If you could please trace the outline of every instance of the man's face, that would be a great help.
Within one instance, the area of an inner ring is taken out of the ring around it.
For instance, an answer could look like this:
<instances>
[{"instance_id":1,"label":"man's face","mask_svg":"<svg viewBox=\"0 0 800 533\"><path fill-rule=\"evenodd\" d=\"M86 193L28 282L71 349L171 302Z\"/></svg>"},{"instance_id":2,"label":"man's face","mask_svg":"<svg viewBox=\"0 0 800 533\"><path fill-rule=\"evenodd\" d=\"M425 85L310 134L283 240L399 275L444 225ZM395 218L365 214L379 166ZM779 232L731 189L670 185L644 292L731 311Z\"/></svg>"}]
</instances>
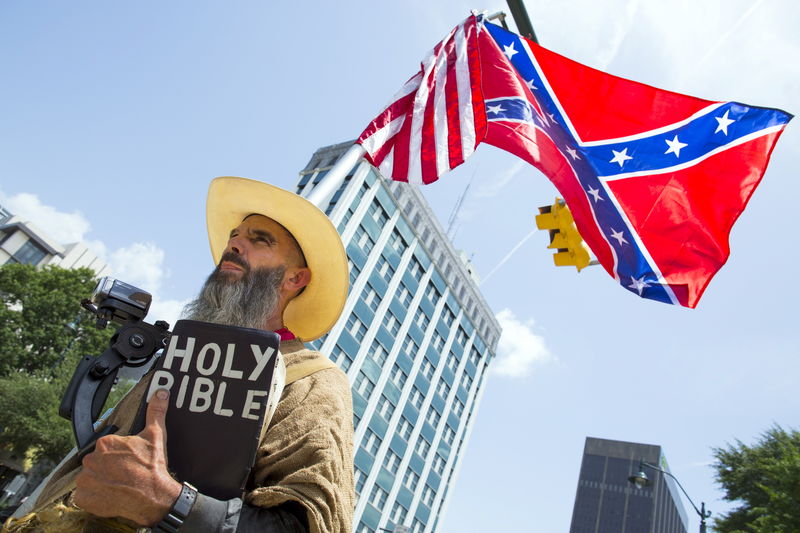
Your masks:
<instances>
[{"instance_id":1,"label":"man's face","mask_svg":"<svg viewBox=\"0 0 800 533\"><path fill-rule=\"evenodd\" d=\"M260 215L251 215L244 220L235 228L231 231L229 240L221 258L219 266L220 274L231 279L240 279L248 272L254 269L283 267L289 269L304 267L302 258L293 237L279 224L270 218Z\"/></svg>"}]
</instances>

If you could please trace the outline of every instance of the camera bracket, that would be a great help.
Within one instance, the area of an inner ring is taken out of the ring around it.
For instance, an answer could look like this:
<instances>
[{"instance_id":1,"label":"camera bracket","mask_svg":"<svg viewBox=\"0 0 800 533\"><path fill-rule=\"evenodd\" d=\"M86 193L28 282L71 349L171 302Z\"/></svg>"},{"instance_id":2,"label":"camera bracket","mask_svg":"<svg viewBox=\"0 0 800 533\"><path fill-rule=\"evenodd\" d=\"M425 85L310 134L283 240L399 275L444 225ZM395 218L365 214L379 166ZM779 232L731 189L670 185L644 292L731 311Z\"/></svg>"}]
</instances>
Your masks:
<instances>
[{"instance_id":1,"label":"camera bracket","mask_svg":"<svg viewBox=\"0 0 800 533\"><path fill-rule=\"evenodd\" d=\"M73 430L76 440L80 459L93 450L96 440L117 430L116 426L108 425L96 432L94 425L106 400L120 368L124 366L137 367L148 363L156 351L165 347L169 337L169 324L163 321L159 321L152 325L139 320L122 325L110 340L110 345L99 357L85 356L80 360L62 399L58 415L72 421ZM87 300L81 303L88 310L100 317L102 313Z\"/></svg>"}]
</instances>

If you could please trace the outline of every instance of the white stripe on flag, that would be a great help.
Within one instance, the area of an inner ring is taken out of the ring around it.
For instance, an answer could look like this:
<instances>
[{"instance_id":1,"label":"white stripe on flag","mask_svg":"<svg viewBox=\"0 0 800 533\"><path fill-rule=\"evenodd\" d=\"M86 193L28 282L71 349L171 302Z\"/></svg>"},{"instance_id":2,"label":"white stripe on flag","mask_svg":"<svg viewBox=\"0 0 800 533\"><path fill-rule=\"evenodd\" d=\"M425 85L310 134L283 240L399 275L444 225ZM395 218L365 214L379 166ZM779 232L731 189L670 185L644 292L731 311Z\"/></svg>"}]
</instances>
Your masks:
<instances>
[{"instance_id":1,"label":"white stripe on flag","mask_svg":"<svg viewBox=\"0 0 800 533\"><path fill-rule=\"evenodd\" d=\"M431 73L437 59L432 49L429 54L423 62L422 77L421 83L414 100L410 133L408 160L408 170L407 177L409 183L422 184L421 162L420 158L421 142L421 132L424 120L424 114L425 108L428 102L430 90L429 81ZM440 52L444 48L440 47Z\"/></svg>"},{"instance_id":2,"label":"white stripe on flag","mask_svg":"<svg viewBox=\"0 0 800 533\"><path fill-rule=\"evenodd\" d=\"M382 175L391 178L392 176L393 169L394 147L387 155L381 163L379 169Z\"/></svg>"},{"instance_id":3,"label":"white stripe on flag","mask_svg":"<svg viewBox=\"0 0 800 533\"><path fill-rule=\"evenodd\" d=\"M362 143L366 151L372 155L386 143L390 139L395 136L402 126L406 118L404 115L400 115L385 126L376 131Z\"/></svg>"},{"instance_id":4,"label":"white stripe on flag","mask_svg":"<svg viewBox=\"0 0 800 533\"><path fill-rule=\"evenodd\" d=\"M441 176L449 170L448 126L445 88L448 70L447 69L447 60L446 45L450 42L452 35L443 42L441 50L435 66L436 71L434 91L434 130L436 157L436 168L437 176Z\"/></svg>"},{"instance_id":5,"label":"white stripe on flag","mask_svg":"<svg viewBox=\"0 0 800 533\"><path fill-rule=\"evenodd\" d=\"M459 111L459 121L461 132L461 143L463 160L467 159L474 151L476 138L472 102L472 95L467 50L467 42L464 30L464 24L460 24L455 34L456 44L456 75L458 91Z\"/></svg>"}]
</instances>

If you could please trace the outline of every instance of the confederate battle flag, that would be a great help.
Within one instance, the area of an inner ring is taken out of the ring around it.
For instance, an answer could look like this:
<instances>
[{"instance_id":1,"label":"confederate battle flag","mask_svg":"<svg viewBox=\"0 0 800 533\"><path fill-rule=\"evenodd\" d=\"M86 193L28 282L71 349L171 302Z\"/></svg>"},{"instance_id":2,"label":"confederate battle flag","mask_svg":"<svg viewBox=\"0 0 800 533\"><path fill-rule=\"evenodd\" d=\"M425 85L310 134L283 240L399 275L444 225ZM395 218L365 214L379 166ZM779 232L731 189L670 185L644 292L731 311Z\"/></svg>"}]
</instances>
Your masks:
<instances>
[{"instance_id":1,"label":"confederate battle flag","mask_svg":"<svg viewBox=\"0 0 800 533\"><path fill-rule=\"evenodd\" d=\"M553 182L569 206L579 232L603 267L625 288L642 297L694 308L708 283L729 257L728 234L763 176L776 141L791 117L787 112L729 102L714 102L662 90L601 72L565 58L473 15L449 33L423 61L421 70L404 85L387 108L375 118L357 140L367 151L366 158L388 177L413 183L430 183L465 160L482 141L508 151L536 166Z\"/></svg>"}]
</instances>

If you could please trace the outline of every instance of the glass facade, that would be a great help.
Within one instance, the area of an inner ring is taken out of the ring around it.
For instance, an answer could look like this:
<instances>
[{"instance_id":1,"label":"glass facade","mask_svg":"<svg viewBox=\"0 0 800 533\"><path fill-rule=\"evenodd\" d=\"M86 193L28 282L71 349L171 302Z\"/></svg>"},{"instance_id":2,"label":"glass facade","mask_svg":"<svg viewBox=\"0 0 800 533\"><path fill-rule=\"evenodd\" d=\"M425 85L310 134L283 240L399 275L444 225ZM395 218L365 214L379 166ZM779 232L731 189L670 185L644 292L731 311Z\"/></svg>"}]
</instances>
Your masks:
<instances>
[{"instance_id":1,"label":"glass facade","mask_svg":"<svg viewBox=\"0 0 800 533\"><path fill-rule=\"evenodd\" d=\"M414 533L434 532L446 507L448 490L454 481L480 398L487 368L495 354L500 328L469 270L452 247L421 194L410 185L386 181L373 166L361 160L324 208L341 234L350 263L350 291L342 317L328 335L311 344L334 360L348 375L352 386L355 434L355 472L358 497L354 523L356 533L370 533L404 524ZM297 193L306 197L352 142L319 149L300 174Z\"/></svg>"},{"instance_id":2,"label":"glass facade","mask_svg":"<svg viewBox=\"0 0 800 533\"><path fill-rule=\"evenodd\" d=\"M570 533L686 533L688 520L680 499L677 487L672 479L653 469L645 469L652 482L649 486L639 489L628 481L629 477L639 471L640 461L655 464L668 471L666 460L658 446L617 441L587 437L585 447L574 507Z\"/></svg>"}]
</instances>

